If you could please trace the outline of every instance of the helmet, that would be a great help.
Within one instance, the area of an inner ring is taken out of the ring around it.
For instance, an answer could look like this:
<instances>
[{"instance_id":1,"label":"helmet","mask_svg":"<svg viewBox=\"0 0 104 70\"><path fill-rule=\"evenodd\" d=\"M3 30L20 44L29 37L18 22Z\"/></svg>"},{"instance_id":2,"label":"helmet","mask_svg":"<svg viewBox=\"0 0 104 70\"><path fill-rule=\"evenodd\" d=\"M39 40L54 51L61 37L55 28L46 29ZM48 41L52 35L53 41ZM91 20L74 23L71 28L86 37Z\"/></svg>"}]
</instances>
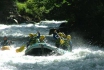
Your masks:
<instances>
[{"instance_id":1,"label":"helmet","mask_svg":"<svg viewBox=\"0 0 104 70\"><path fill-rule=\"evenodd\" d=\"M34 37L38 36L36 35L38 34L33 34Z\"/></svg>"},{"instance_id":2,"label":"helmet","mask_svg":"<svg viewBox=\"0 0 104 70\"><path fill-rule=\"evenodd\" d=\"M45 38L45 36L43 34L41 37L40 35L40 39L42 42Z\"/></svg>"},{"instance_id":3,"label":"helmet","mask_svg":"<svg viewBox=\"0 0 104 70\"><path fill-rule=\"evenodd\" d=\"M57 31L55 28L54 32L56 33Z\"/></svg>"},{"instance_id":4,"label":"helmet","mask_svg":"<svg viewBox=\"0 0 104 70\"><path fill-rule=\"evenodd\" d=\"M7 36L4 36L4 40L7 40Z\"/></svg>"},{"instance_id":5,"label":"helmet","mask_svg":"<svg viewBox=\"0 0 104 70\"><path fill-rule=\"evenodd\" d=\"M62 33L63 38L67 38L66 37L65 33Z\"/></svg>"},{"instance_id":6,"label":"helmet","mask_svg":"<svg viewBox=\"0 0 104 70\"><path fill-rule=\"evenodd\" d=\"M60 35L58 36L62 36L62 33L60 31L58 34Z\"/></svg>"},{"instance_id":7,"label":"helmet","mask_svg":"<svg viewBox=\"0 0 104 70\"><path fill-rule=\"evenodd\" d=\"M69 35L67 35L67 39L70 40L71 38L71 36Z\"/></svg>"},{"instance_id":8,"label":"helmet","mask_svg":"<svg viewBox=\"0 0 104 70\"><path fill-rule=\"evenodd\" d=\"M30 32L29 37L33 37L34 35L35 34L31 33Z\"/></svg>"}]
</instances>

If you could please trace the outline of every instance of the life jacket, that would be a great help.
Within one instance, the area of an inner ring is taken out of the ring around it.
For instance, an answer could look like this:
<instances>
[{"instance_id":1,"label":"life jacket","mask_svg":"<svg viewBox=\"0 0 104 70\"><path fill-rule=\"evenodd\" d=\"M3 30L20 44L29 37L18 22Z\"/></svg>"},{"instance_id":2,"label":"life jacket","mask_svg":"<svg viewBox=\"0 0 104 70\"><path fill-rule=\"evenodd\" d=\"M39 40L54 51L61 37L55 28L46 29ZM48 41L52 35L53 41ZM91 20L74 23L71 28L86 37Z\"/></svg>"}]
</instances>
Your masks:
<instances>
[{"instance_id":1,"label":"life jacket","mask_svg":"<svg viewBox=\"0 0 104 70\"><path fill-rule=\"evenodd\" d=\"M35 37L34 36L31 40L30 45L34 44L38 42L38 39Z\"/></svg>"},{"instance_id":2,"label":"life jacket","mask_svg":"<svg viewBox=\"0 0 104 70\"><path fill-rule=\"evenodd\" d=\"M69 46L69 40L65 39L64 38L64 43L61 45L65 46Z\"/></svg>"},{"instance_id":3,"label":"life jacket","mask_svg":"<svg viewBox=\"0 0 104 70\"><path fill-rule=\"evenodd\" d=\"M65 42L63 39L60 39L60 45L63 45Z\"/></svg>"}]
</instances>

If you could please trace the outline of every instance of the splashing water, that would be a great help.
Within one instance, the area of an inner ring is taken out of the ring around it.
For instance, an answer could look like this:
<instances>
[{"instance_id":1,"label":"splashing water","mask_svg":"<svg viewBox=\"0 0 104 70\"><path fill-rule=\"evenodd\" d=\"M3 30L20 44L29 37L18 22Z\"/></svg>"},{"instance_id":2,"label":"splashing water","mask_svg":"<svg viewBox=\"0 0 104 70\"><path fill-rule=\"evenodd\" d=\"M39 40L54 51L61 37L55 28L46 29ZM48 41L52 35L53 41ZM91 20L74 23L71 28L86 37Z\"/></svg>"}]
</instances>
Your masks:
<instances>
[{"instance_id":1,"label":"splashing water","mask_svg":"<svg viewBox=\"0 0 104 70\"><path fill-rule=\"evenodd\" d=\"M58 27L62 21L42 21L41 23L33 24L28 24L12 25L8 25L0 24L0 41L2 41L2 37L4 36L8 36L11 41L11 38L14 42L14 44L10 46L12 47L11 50L0 51L0 70L104 70L104 50L103 48L99 48L99 46L94 46L86 44L86 42L82 39L74 35L72 37L73 47L73 51L68 53L68 52L63 55L57 56L54 55L50 56L28 56L24 55L25 53L25 49L24 51L20 53L16 53L15 49L23 44L23 42L25 43L27 39L28 34L31 33L36 33L37 29L38 30L40 31L42 35L46 35L48 41L51 40L52 36L49 36L48 33L50 28L55 26ZM52 45L53 44L52 41L48 42Z\"/></svg>"}]
</instances>

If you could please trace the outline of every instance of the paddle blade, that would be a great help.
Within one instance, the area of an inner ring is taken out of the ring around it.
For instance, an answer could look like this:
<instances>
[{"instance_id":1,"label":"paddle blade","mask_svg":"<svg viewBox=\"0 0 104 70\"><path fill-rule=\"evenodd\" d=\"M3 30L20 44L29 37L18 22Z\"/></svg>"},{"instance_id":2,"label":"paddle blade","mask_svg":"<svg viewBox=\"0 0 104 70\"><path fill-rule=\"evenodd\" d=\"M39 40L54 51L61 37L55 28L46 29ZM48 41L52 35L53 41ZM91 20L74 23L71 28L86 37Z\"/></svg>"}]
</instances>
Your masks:
<instances>
[{"instance_id":1,"label":"paddle blade","mask_svg":"<svg viewBox=\"0 0 104 70\"><path fill-rule=\"evenodd\" d=\"M17 54L18 52L22 52L25 48L25 45L22 45L20 48L16 49Z\"/></svg>"}]
</instances>

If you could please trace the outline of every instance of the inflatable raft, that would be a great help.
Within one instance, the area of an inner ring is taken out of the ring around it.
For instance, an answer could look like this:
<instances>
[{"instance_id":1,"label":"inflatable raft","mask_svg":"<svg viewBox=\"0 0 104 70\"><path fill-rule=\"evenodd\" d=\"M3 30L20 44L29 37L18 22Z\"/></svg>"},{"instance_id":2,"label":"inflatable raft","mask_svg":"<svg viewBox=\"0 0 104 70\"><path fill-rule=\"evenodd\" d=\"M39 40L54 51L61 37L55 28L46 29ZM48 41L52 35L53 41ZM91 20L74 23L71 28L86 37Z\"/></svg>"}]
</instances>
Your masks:
<instances>
[{"instance_id":1,"label":"inflatable raft","mask_svg":"<svg viewBox=\"0 0 104 70\"><path fill-rule=\"evenodd\" d=\"M25 51L25 55L29 55L38 56L51 54L52 52L56 53L60 55L65 53L65 51L56 47L50 45L46 43L37 43L30 45Z\"/></svg>"}]
</instances>

